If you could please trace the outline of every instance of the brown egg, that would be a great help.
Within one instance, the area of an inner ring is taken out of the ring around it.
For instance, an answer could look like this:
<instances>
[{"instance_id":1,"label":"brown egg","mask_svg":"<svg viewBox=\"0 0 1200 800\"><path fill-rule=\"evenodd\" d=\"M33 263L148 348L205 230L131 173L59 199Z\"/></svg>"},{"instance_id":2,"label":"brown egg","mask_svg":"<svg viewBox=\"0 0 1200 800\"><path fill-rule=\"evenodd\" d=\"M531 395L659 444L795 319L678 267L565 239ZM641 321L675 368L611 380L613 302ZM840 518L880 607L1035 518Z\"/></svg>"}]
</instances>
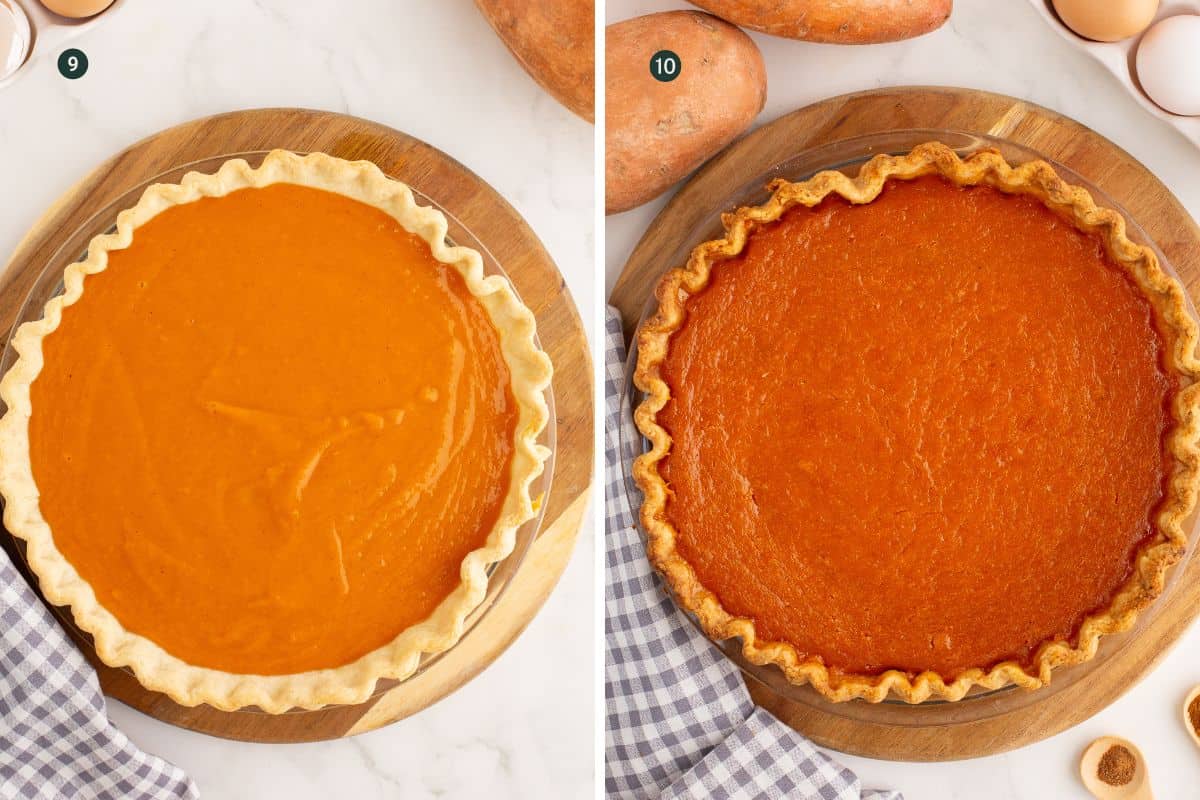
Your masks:
<instances>
[{"instance_id":1,"label":"brown egg","mask_svg":"<svg viewBox=\"0 0 1200 800\"><path fill-rule=\"evenodd\" d=\"M1069 28L1082 37L1103 42L1114 42L1134 36L1145 30L1152 22L1158 10L1160 0L1053 0L1053 5L1060 18Z\"/></svg>"},{"instance_id":2,"label":"brown egg","mask_svg":"<svg viewBox=\"0 0 1200 800\"><path fill-rule=\"evenodd\" d=\"M115 0L40 0L43 6L52 12L61 16L71 18L84 18L96 15L108 8Z\"/></svg>"}]
</instances>

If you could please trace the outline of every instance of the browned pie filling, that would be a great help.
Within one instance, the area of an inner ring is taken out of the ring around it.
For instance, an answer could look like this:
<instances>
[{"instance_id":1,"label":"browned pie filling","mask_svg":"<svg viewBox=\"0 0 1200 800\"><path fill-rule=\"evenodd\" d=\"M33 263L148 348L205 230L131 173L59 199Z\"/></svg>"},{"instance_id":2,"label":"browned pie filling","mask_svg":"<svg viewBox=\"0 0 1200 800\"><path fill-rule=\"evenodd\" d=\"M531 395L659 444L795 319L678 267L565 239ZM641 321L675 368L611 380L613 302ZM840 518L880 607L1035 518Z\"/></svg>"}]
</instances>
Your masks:
<instances>
[{"instance_id":1,"label":"browned pie filling","mask_svg":"<svg viewBox=\"0 0 1200 800\"><path fill-rule=\"evenodd\" d=\"M660 471L670 488L665 516L678 532L677 550L730 614L752 618L760 641L784 641L838 671L872 674L888 668L954 675L1009 659L1030 663L1040 643L1073 638L1084 616L1107 605L1129 575L1137 546L1150 535L1172 463L1164 447L1177 380L1164 366L1164 344L1149 301L1094 236L1081 232L1033 197L1007 195L989 187L961 188L936 176L888 183L879 199L859 207L835 197L812 209L800 207L755 232L739 257L715 265L708 287L687 299L685 325L673 336L661 371L672 397L657 419L674 440Z\"/></svg>"}]
</instances>

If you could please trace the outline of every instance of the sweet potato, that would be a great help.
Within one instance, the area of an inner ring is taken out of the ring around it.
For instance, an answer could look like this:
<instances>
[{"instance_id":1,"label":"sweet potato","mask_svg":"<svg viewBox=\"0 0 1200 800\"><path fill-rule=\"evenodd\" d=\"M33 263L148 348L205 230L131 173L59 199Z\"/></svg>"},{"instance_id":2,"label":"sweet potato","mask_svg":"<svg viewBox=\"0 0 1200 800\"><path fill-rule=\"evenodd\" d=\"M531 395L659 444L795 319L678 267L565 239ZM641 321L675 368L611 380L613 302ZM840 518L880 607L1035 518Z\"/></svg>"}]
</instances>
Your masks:
<instances>
[{"instance_id":1,"label":"sweet potato","mask_svg":"<svg viewBox=\"0 0 1200 800\"><path fill-rule=\"evenodd\" d=\"M766 71L760 51L745 32L706 13L672 10L608 25L606 43L606 213L616 213L640 205L665 191L744 131L763 107L766 96ZM657 81L650 71L651 58L662 49L674 52L681 60L677 77L668 82Z\"/></svg>"},{"instance_id":2,"label":"sweet potato","mask_svg":"<svg viewBox=\"0 0 1200 800\"><path fill-rule=\"evenodd\" d=\"M594 121L594 0L476 0L476 4L513 55L534 80L566 107L589 122Z\"/></svg>"},{"instance_id":3,"label":"sweet potato","mask_svg":"<svg viewBox=\"0 0 1200 800\"><path fill-rule=\"evenodd\" d=\"M736 25L773 35L816 42L852 44L867 44L901 40L925 34L941 26L951 14L953 0L688 0L694 4Z\"/></svg>"}]
</instances>

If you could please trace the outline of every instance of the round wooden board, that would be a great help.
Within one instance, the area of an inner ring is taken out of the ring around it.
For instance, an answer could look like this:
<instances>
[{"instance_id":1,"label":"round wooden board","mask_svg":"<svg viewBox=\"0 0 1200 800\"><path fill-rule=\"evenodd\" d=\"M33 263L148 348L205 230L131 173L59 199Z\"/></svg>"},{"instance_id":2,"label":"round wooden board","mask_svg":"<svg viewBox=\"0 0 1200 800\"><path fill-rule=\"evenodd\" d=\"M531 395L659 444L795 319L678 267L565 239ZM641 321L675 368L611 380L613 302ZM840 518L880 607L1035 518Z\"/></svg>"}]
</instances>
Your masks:
<instances>
[{"instance_id":1,"label":"round wooden board","mask_svg":"<svg viewBox=\"0 0 1200 800\"><path fill-rule=\"evenodd\" d=\"M537 317L540 341L554 362L557 446L553 481L542 530L503 595L459 646L444 654L434 667L360 705L278 715L249 712L226 713L207 706L186 708L140 686L130 673L98 663L86 638L79 643L97 669L105 693L165 722L222 737L259 742L295 742L325 740L369 731L416 713L459 688L493 662L522 631L542 605L565 568L575 542L587 500L593 461L593 406L591 358L580 318L560 273L531 228L497 192L462 165L435 148L396 130L368 121L334 113L295 109L264 109L229 113L189 122L151 136L106 161L62 196L40 219L17 248L0 282L0 323L10 329L33 282L60 244L96 211L145 180L180 165L224 154L282 148L301 152L322 151L348 160L370 159L388 174L424 191L455 216L493 253ZM4 534L4 546L17 555L16 542Z\"/></svg>"},{"instance_id":2,"label":"round wooden board","mask_svg":"<svg viewBox=\"0 0 1200 800\"><path fill-rule=\"evenodd\" d=\"M1131 156L1095 132L1053 111L1010 97L964 89L936 87L902 87L843 95L797 110L754 131L713 158L683 186L651 224L629 258L609 300L623 313L627 336L635 326L659 275L674 264L667 262L697 225L715 210L729 192L804 149L853 136L909 128L938 128L990 134L1030 147L1078 171L1127 208L1153 238L1181 276L1193 298L1200 302L1200 229L1167 188ZM1185 631L1200 611L1200 559L1192 559L1166 604L1139 637L1112 657L1104 669L1037 704L993 719L934 728L918 728L857 722L819 709L787 701L756 681L748 681L755 702L823 746L848 753L891 760L936 761L978 757L1002 752L1044 739L1079 723L1105 708L1142 678Z\"/></svg>"}]
</instances>

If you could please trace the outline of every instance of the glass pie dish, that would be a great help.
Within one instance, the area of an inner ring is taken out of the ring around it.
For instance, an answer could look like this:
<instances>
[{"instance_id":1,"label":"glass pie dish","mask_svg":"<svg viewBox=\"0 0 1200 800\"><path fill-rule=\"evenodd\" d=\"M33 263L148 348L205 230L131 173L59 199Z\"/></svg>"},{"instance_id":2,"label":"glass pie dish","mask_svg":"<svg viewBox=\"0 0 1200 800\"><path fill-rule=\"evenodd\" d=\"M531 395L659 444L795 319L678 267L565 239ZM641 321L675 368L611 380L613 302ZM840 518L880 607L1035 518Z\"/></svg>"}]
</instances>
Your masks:
<instances>
[{"instance_id":1,"label":"glass pie dish","mask_svg":"<svg viewBox=\"0 0 1200 800\"><path fill-rule=\"evenodd\" d=\"M77 229L69 233L44 266L23 301L13 327L14 331L24 322L40 318L47 300L63 291L63 270L70 264L82 259L91 240L96 236L113 230L118 213L135 205L147 187L155 183L178 183L187 172L215 173L221 165L232 159L241 158L257 167L265 158L267 151L231 153L177 166L131 188L99 211ZM511 554L488 569L488 588L483 601L467 615L459 644L471 635L494 606L517 573L542 524L545 504L538 504L537 516L517 529L515 546ZM436 208L444 214L448 223L447 239L450 243L469 247L481 253L485 273L509 277L489 250L454 214L417 188L412 188L415 199L419 205ZM530 487L530 494L534 499L548 496L553 473L556 437L554 425L555 411L552 389L548 387L544 392L550 420L537 441L550 449L551 454L541 474ZM451 650L424 655L415 673L407 679L437 669L442 657ZM76 627L71 613L64 608L54 608L55 612L79 642L88 642L88 637ZM10 341L0 362L0 370L7 371L17 358ZM375 685L373 697L395 688L401 681L381 680ZM261 714L257 708L247 708L234 713ZM321 709L306 711L293 709L290 713L318 713ZM456 668L445 682L452 684L454 675L460 670Z\"/></svg>"},{"instance_id":2,"label":"glass pie dish","mask_svg":"<svg viewBox=\"0 0 1200 800\"><path fill-rule=\"evenodd\" d=\"M1182 561L1171 570L1163 594L1139 616L1131 631L1102 638L1097 656L1081 665L1057 669L1049 685L1029 692L1010 685L996 690L974 689L961 701L932 700L913 705L891 696L877 705L859 700L833 704L810 687L791 684L777 667L751 664L743 655L740 640L730 639L715 644L750 677L785 700L835 716L882 725L923 727L979 721L1002 715L1039 703L1093 675L1144 631L1171 601L1171 595L1195 547L1196 512L1186 522L1190 543ZM1128 222L1129 238L1152 248L1168 274L1180 279L1154 242L1122 206L1073 170L1023 146L997 138L954 131L921 129L896 131L853 138L805 151L774 165L734 189L680 238L678 248L659 264L663 271L683 264L694 245L723 235L719 213L743 206L758 205L767 199L766 183L777 177L799 182L823 170L837 170L853 176L867 160L881 153L904 154L923 142L941 141L963 157L986 147L998 150L1009 163L1017 164L1038 159L1049 161L1067 182L1087 188L1099 205L1117 210ZM631 477L630 463L648 444L632 425L632 409L644 399L632 382L637 356L636 342L631 346L623 387L620 444L626 487L632 508L639 508L642 497ZM639 327L658 305L655 297L649 296L642 310ZM1188 310L1194 319L1197 315L1189 299Z\"/></svg>"}]
</instances>

